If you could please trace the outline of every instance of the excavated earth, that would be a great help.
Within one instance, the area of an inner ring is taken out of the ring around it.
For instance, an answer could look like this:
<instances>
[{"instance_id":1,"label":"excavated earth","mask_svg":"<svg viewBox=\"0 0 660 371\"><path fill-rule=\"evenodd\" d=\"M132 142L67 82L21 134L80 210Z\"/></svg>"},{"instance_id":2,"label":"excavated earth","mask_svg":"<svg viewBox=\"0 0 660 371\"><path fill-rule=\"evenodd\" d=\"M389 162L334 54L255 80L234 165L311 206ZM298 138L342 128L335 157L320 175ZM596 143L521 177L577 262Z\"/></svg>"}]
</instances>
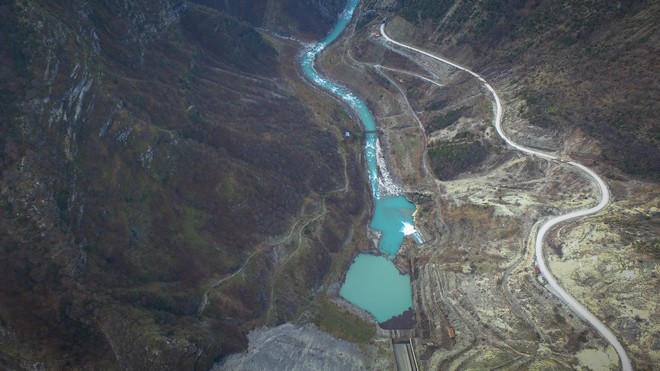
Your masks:
<instances>
[{"instance_id":1,"label":"excavated earth","mask_svg":"<svg viewBox=\"0 0 660 371\"><path fill-rule=\"evenodd\" d=\"M618 369L617 354L602 338L534 279L533 247L530 238L543 220L566 212L595 205L600 197L594 182L570 166L525 156L504 145L492 126L493 112L489 94L470 75L389 45L378 36L378 21L353 29L348 37L332 46L321 62L322 68L362 96L378 118L387 159L418 208L415 221L428 240L423 246L407 242L398 257L400 267L413 266L414 305L418 318L416 349L424 369L476 369L498 367L509 369ZM611 328L623 344L638 369L650 369L660 361L658 270L657 244L660 191L655 183L633 179L610 166L596 161L600 146L576 127L560 131L531 125L525 116L526 103L517 94L519 76L499 71L487 71L484 76L498 91L505 106L504 129L515 142L575 159L605 176L613 196L609 208L595 216L566 223L551 231L544 250L553 273L565 288ZM399 41L409 42L416 33L414 26L397 17L388 22L388 34ZM455 158L443 148L470 148L470 144L484 153L465 150L458 171L436 162ZM452 110L460 113L446 128L428 130L440 118L447 118ZM454 328L457 336L451 338L447 329ZM434 51L432 44L418 46ZM442 87L420 78L435 80Z\"/></svg>"}]
</instances>

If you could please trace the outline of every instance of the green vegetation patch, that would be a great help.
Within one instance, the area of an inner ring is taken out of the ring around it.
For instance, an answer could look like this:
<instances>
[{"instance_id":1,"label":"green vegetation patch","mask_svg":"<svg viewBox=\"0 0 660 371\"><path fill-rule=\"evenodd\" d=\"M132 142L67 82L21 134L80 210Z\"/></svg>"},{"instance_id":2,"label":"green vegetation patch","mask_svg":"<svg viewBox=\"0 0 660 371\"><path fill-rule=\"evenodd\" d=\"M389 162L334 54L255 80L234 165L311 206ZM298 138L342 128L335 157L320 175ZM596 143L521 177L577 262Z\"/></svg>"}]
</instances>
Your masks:
<instances>
[{"instance_id":1,"label":"green vegetation patch","mask_svg":"<svg viewBox=\"0 0 660 371\"><path fill-rule=\"evenodd\" d=\"M320 301L319 310L319 328L323 331L330 333L334 336L348 340L355 343L368 343L376 334L376 330L374 326L364 321L358 317L346 312L331 302L326 297Z\"/></svg>"},{"instance_id":2,"label":"green vegetation patch","mask_svg":"<svg viewBox=\"0 0 660 371\"><path fill-rule=\"evenodd\" d=\"M435 100L429 103L425 108L426 111L436 111L440 110L446 106L448 101L440 99L442 100Z\"/></svg>"},{"instance_id":3,"label":"green vegetation patch","mask_svg":"<svg viewBox=\"0 0 660 371\"><path fill-rule=\"evenodd\" d=\"M265 41L257 31L248 24L240 22L236 19L202 6L193 5L182 15L181 22L184 30L189 33L190 38L196 41L209 52L221 61L241 70L251 72L269 75L275 75L275 70L277 53L273 47Z\"/></svg>"},{"instance_id":4,"label":"green vegetation patch","mask_svg":"<svg viewBox=\"0 0 660 371\"><path fill-rule=\"evenodd\" d=\"M463 114L467 108L465 107L461 107L456 109L452 110L445 114L435 118L433 120L427 128L427 132L431 133L438 130L446 128L458 121L458 120Z\"/></svg>"},{"instance_id":5,"label":"green vegetation patch","mask_svg":"<svg viewBox=\"0 0 660 371\"><path fill-rule=\"evenodd\" d=\"M187 243L193 246L200 247L204 247L208 244L203 237L199 234L198 229L201 223L203 217L203 213L195 208L188 205L184 207L185 214L184 223L184 238Z\"/></svg>"},{"instance_id":6,"label":"green vegetation patch","mask_svg":"<svg viewBox=\"0 0 660 371\"><path fill-rule=\"evenodd\" d=\"M479 165L487 157L487 148L479 141L473 141L471 142L462 142L456 143L454 142L433 144L428 151L429 156L433 170L438 178L442 180L448 180L455 179L458 175Z\"/></svg>"},{"instance_id":7,"label":"green vegetation patch","mask_svg":"<svg viewBox=\"0 0 660 371\"><path fill-rule=\"evenodd\" d=\"M373 10L367 10L361 13L361 15L357 22L356 27L357 29L361 29L378 16L377 12Z\"/></svg>"},{"instance_id":8,"label":"green vegetation patch","mask_svg":"<svg viewBox=\"0 0 660 371\"><path fill-rule=\"evenodd\" d=\"M660 258L660 241L659 237L654 239L646 240L642 240L636 241L633 245L637 250L650 255L657 259Z\"/></svg>"},{"instance_id":9,"label":"green vegetation patch","mask_svg":"<svg viewBox=\"0 0 660 371\"><path fill-rule=\"evenodd\" d=\"M558 117L561 113L557 105L557 98L553 92L548 89L542 90L537 90L525 89L521 94L525 101L527 110L524 114L524 117L528 118L531 124L544 128L548 128L558 125L559 122Z\"/></svg>"},{"instance_id":10,"label":"green vegetation patch","mask_svg":"<svg viewBox=\"0 0 660 371\"><path fill-rule=\"evenodd\" d=\"M411 0L398 14L410 22L416 22L422 20L433 19L437 19L443 16L449 9L452 5L454 1L446 0Z\"/></svg>"},{"instance_id":11,"label":"green vegetation patch","mask_svg":"<svg viewBox=\"0 0 660 371\"><path fill-rule=\"evenodd\" d=\"M469 131L461 131L455 135L453 139L454 141L461 140L470 140L474 138L475 137L474 133L473 133Z\"/></svg>"}]
</instances>

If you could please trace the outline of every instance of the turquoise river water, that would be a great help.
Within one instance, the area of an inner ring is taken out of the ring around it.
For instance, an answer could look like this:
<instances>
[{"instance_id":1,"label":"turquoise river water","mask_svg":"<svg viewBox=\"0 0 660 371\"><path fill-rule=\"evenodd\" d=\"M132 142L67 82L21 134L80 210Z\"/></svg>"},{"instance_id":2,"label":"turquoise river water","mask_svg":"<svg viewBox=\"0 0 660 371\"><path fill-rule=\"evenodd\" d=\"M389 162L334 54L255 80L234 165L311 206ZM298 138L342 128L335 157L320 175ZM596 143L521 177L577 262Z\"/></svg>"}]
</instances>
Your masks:
<instances>
[{"instance_id":1,"label":"turquoise river water","mask_svg":"<svg viewBox=\"0 0 660 371\"><path fill-rule=\"evenodd\" d=\"M383 161L379 161L379 146L377 134L367 134L365 141L365 154L370 184L375 204L374 215L370 227L380 233L379 249L386 256L378 256L367 254L359 254L347 272L345 281L340 290L340 295L352 303L370 312L379 322L383 322L408 310L412 305L412 300L409 275L401 275L390 259L394 258L404 239L405 235L414 233L413 220L415 205L409 202L391 183L379 178L379 174L389 174ZM317 85L333 93L345 102L357 113L365 131L376 131L376 123L366 104L353 93L347 89L318 74L314 67L314 62L318 54L341 34L349 23L359 0L349 0L347 5L338 22L326 38L315 45L302 56L301 65L303 72Z\"/></svg>"}]
</instances>

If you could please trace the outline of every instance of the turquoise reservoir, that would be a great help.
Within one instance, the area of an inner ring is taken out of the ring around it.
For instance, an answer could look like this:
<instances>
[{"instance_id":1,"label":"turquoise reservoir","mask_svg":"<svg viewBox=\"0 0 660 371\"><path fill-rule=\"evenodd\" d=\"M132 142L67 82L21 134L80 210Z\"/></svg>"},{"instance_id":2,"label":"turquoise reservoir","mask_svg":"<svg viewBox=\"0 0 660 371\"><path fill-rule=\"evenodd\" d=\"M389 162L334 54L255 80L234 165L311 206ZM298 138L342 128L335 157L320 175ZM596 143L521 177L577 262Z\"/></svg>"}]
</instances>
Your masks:
<instances>
[{"instance_id":1,"label":"turquoise reservoir","mask_svg":"<svg viewBox=\"0 0 660 371\"><path fill-rule=\"evenodd\" d=\"M367 254L359 254L347 272L345 282L340 291L340 295L349 301L373 314L378 322L383 322L393 317L401 314L411 307L411 289L409 275L401 275L391 261L384 257Z\"/></svg>"},{"instance_id":2,"label":"turquoise reservoir","mask_svg":"<svg viewBox=\"0 0 660 371\"><path fill-rule=\"evenodd\" d=\"M381 323L404 312L412 306L409 276L400 274L391 261L386 258L367 254L359 254L347 273L345 282L340 291L340 295L352 303L368 311ZM396 190L382 189L378 176L378 134L367 134L365 140L365 154L370 185L375 205L371 228L380 233L379 249L391 259L395 256L405 237L404 229L405 225L412 226L415 206L404 197L396 194ZM348 4L335 26L327 37L312 47L302 56L301 65L304 74L317 85L339 97L357 113L366 132L376 130L376 124L373 116L365 103L349 90L318 74L314 67L314 62L318 54L341 34L352 18L359 0L348 0Z\"/></svg>"}]
</instances>

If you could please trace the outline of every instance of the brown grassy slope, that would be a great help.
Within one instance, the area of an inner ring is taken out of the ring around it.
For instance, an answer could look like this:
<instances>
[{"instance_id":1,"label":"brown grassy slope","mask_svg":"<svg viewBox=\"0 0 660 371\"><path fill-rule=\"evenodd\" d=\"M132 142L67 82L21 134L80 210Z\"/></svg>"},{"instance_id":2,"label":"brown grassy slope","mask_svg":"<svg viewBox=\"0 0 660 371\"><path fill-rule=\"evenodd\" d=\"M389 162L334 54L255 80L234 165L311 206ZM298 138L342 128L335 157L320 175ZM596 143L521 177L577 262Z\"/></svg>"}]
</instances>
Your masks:
<instances>
[{"instance_id":1,"label":"brown grassy slope","mask_svg":"<svg viewBox=\"0 0 660 371\"><path fill-rule=\"evenodd\" d=\"M459 1L446 12L436 17L426 17L422 5L433 6L436 2L411 1L398 13L407 18L393 17L388 24L388 31L393 37L435 52L482 74L498 91L505 105L504 127L509 134L522 144L557 150L591 167L605 178L612 195L612 203L599 215L559 227L560 239L549 244L558 256L548 252L553 272L568 290L608 325L622 342L637 368L650 369L657 361L657 301L658 232L658 138L657 134L658 88L658 29L656 20L660 11L657 2L567 2L522 1L488 6L494 2ZM547 193L556 196L563 192L574 195L575 185L562 184ZM640 273L631 280L627 270ZM636 317L628 307L643 314ZM542 184L551 185L549 176ZM411 18L405 10L414 10ZM583 187L592 185L580 181Z\"/></svg>"},{"instance_id":2,"label":"brown grassy slope","mask_svg":"<svg viewBox=\"0 0 660 371\"><path fill-rule=\"evenodd\" d=\"M659 128L656 116L660 94L657 74L659 35L656 19L660 16L660 5L652 1L583 1L514 1L505 3L494 1L461 1L453 3L418 0L407 2L398 10L399 14L415 25L414 42L435 49L483 74L492 81L516 78L511 90L526 102L525 115L531 124L564 132L579 129L599 141L602 152L598 159L634 176L656 180L660 173Z\"/></svg>"},{"instance_id":3,"label":"brown grassy slope","mask_svg":"<svg viewBox=\"0 0 660 371\"><path fill-rule=\"evenodd\" d=\"M305 1L291 0L266 1L260 0L231 0L227 1L195 0L193 2L211 7L258 27L266 27L280 33L290 35L294 34L313 40L319 39L329 31L346 4L346 0L309 0Z\"/></svg>"},{"instance_id":4,"label":"brown grassy slope","mask_svg":"<svg viewBox=\"0 0 660 371\"><path fill-rule=\"evenodd\" d=\"M1 88L14 96L2 110L0 250L0 327L0 365L12 368L41 361L48 368L123 368L127 367L192 369L208 367L217 357L246 347L245 333L252 325L265 322L266 311L272 306L270 277L277 264L268 243L286 235L299 218L310 218L305 204L319 205L332 193L331 211L318 224L356 220L361 214L342 211L361 206L365 196L356 160L346 162L351 179L348 191L334 192L345 185L343 156L355 157L359 146L341 146L333 115L337 104L306 89L292 68L295 46L272 45L250 26L213 10L182 2L146 1L117 4L72 1L62 5L33 0L11 4L1 31L3 66ZM282 283L274 298L291 289L297 293L278 313L293 319L319 285L335 255L328 252L320 259L303 260L313 279ZM203 305L205 294L213 283L239 269L254 254L241 279ZM337 238L321 238L317 248L337 252ZM322 103L313 112L306 104L316 100ZM340 229L329 236L345 234Z\"/></svg>"}]
</instances>

